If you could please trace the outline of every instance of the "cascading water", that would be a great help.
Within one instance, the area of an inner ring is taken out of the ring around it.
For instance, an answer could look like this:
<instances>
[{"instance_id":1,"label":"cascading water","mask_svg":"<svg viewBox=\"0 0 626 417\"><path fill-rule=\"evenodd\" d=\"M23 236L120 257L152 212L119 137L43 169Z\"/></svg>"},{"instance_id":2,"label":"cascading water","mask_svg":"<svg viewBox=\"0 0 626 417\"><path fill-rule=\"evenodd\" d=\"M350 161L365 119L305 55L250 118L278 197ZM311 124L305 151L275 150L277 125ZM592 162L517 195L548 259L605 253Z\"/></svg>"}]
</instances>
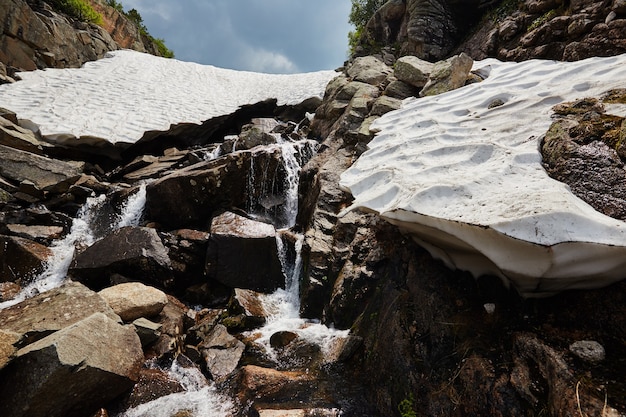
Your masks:
<instances>
[{"instance_id":1,"label":"cascading water","mask_svg":"<svg viewBox=\"0 0 626 417\"><path fill-rule=\"evenodd\" d=\"M6 308L16 304L39 293L53 289L63 284L77 247L87 247L103 236L96 236L93 225L98 221L99 209L106 203L106 195L101 195L96 197L89 197L73 221L69 232L64 238L54 242L51 246L52 255L46 263L45 269L13 299L0 304L0 309ZM127 199L112 225L108 228L108 232L123 227L137 225L142 215L146 197L145 185L141 185L137 191Z\"/></svg>"},{"instance_id":2,"label":"cascading water","mask_svg":"<svg viewBox=\"0 0 626 417\"><path fill-rule=\"evenodd\" d=\"M179 383L185 391L164 396L121 413L116 417L169 417L181 415L199 417L227 417L232 415L234 407L232 402L227 398L219 394L213 385L209 383L201 372L194 366L184 367L175 360L166 372L171 379Z\"/></svg>"}]
</instances>

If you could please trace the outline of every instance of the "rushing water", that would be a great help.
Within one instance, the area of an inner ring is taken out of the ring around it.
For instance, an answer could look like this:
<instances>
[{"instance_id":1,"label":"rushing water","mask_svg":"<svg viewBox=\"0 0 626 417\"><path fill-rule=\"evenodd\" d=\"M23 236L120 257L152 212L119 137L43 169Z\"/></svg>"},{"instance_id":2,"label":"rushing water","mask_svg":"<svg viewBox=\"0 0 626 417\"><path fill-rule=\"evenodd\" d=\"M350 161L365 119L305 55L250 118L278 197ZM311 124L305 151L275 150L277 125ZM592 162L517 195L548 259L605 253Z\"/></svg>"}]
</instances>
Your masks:
<instances>
[{"instance_id":1,"label":"rushing water","mask_svg":"<svg viewBox=\"0 0 626 417\"><path fill-rule=\"evenodd\" d=\"M304 236L298 235L295 245L296 257L293 265L289 265L286 253L286 248L279 234L277 240L281 262L285 273L285 289L279 289L272 294L262 295L260 299L265 311L269 313L266 323L262 328L252 331L259 337L254 341L263 347L268 356L279 363L277 352L270 346L270 339L273 334L282 331L288 331L296 333L302 339L319 346L324 354L329 353L333 346L334 341L338 338L348 337L349 330L337 330L322 324L317 321L306 320L300 317L299 311L300 307L299 291L302 266L301 250Z\"/></svg>"},{"instance_id":2,"label":"rushing water","mask_svg":"<svg viewBox=\"0 0 626 417\"><path fill-rule=\"evenodd\" d=\"M125 411L117 417L170 417L178 415L200 417L227 417L232 415L234 407L231 401L216 391L215 387L207 381L203 374L196 367L183 367L177 361L173 361L172 365L166 372L172 380L176 381L183 387L184 391L167 395Z\"/></svg>"},{"instance_id":3,"label":"rushing water","mask_svg":"<svg viewBox=\"0 0 626 417\"><path fill-rule=\"evenodd\" d=\"M44 271L37 276L13 299L0 304L0 309L14 305L39 293L53 289L63 284L74 255L76 248L89 246L103 236L97 236L94 227L99 217L99 209L106 203L106 195L88 198L73 220L69 233L63 238L54 242L51 246L52 256L48 259ZM141 185L137 192L130 196L122 206L113 223L107 228L109 232L116 229L127 226L138 225L142 215L146 197L145 185Z\"/></svg>"}]
</instances>

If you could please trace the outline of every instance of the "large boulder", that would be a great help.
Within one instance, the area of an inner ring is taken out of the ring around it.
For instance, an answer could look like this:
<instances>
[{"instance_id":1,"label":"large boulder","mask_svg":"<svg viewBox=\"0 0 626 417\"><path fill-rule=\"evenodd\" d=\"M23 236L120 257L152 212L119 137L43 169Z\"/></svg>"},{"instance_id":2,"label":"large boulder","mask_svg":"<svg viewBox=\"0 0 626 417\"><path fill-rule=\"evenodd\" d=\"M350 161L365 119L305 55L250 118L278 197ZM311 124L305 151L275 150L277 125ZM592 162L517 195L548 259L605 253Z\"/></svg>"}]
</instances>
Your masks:
<instances>
[{"instance_id":1,"label":"large boulder","mask_svg":"<svg viewBox=\"0 0 626 417\"><path fill-rule=\"evenodd\" d=\"M420 97L435 95L447 92L461 87L465 84L473 65L473 59L462 52L460 55L452 57L444 61L437 62L432 68L428 81L420 92Z\"/></svg>"},{"instance_id":2,"label":"large boulder","mask_svg":"<svg viewBox=\"0 0 626 417\"><path fill-rule=\"evenodd\" d=\"M211 227L211 234L207 256L207 274L227 286L234 288L240 288L263 292L271 292L280 287L284 287L284 278L278 252L276 232L273 226L245 218L230 212L226 212L214 218Z\"/></svg>"},{"instance_id":3,"label":"large boulder","mask_svg":"<svg viewBox=\"0 0 626 417\"><path fill-rule=\"evenodd\" d=\"M200 351L205 362L206 368L214 379L224 378L236 369L245 349L245 344L229 334L225 326L217 324L202 342L199 346Z\"/></svg>"},{"instance_id":4,"label":"large boulder","mask_svg":"<svg viewBox=\"0 0 626 417\"><path fill-rule=\"evenodd\" d=\"M129 282L120 284L103 289L98 293L121 319L127 322L143 317L152 317L159 314L168 302L166 294L156 288L150 287L138 282Z\"/></svg>"},{"instance_id":5,"label":"large boulder","mask_svg":"<svg viewBox=\"0 0 626 417\"><path fill-rule=\"evenodd\" d=\"M264 192L268 191L272 194L281 195L284 190L283 179L285 175L282 165L280 148L274 148L267 150L257 148L252 150L235 152L214 160L198 163L165 176L147 185L146 217L170 228L197 226L201 229L206 228L213 212L234 207L255 210Z\"/></svg>"},{"instance_id":6,"label":"large boulder","mask_svg":"<svg viewBox=\"0 0 626 417\"><path fill-rule=\"evenodd\" d=\"M119 318L107 304L103 298L80 283L69 282L57 288L37 295L10 307L0 310L0 330L7 331L19 335L21 345L32 343L55 332L67 327L95 313L102 313L112 320L119 322Z\"/></svg>"},{"instance_id":7,"label":"large boulder","mask_svg":"<svg viewBox=\"0 0 626 417\"><path fill-rule=\"evenodd\" d=\"M17 417L84 416L94 412L121 394L131 389L139 376L139 370L144 359L139 338L131 328L124 327L102 313L96 313L84 319L23 348L18 351L15 358L3 371L0 383L0 397L4 398L0 405L0 414Z\"/></svg>"},{"instance_id":8,"label":"large boulder","mask_svg":"<svg viewBox=\"0 0 626 417\"><path fill-rule=\"evenodd\" d=\"M408 55L398 59L394 66L394 74L398 80L402 81L415 87L422 88L427 82L431 73L433 70L434 64L414 56Z\"/></svg>"},{"instance_id":9,"label":"large boulder","mask_svg":"<svg viewBox=\"0 0 626 417\"><path fill-rule=\"evenodd\" d=\"M44 149L51 147L51 145L45 142L41 141L36 137L35 133L30 130L21 127L4 117L0 117L0 144L17 149L37 154L42 154Z\"/></svg>"},{"instance_id":10,"label":"large boulder","mask_svg":"<svg viewBox=\"0 0 626 417\"><path fill-rule=\"evenodd\" d=\"M75 279L93 288L100 289L110 285L112 276L116 274L121 275L130 279L153 283L161 287L168 287L172 285L171 278L171 267L167 251L155 229L129 226L118 229L92 245L76 256L70 268L69 273Z\"/></svg>"}]
</instances>

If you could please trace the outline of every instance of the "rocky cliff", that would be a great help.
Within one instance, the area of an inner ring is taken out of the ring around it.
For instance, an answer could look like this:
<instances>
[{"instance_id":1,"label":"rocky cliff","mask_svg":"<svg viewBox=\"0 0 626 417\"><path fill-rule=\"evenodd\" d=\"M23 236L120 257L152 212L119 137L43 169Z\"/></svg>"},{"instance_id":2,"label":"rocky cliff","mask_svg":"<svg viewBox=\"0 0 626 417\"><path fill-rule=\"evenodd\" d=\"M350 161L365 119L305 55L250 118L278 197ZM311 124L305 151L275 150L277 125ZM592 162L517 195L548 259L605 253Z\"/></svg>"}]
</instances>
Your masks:
<instances>
[{"instance_id":1,"label":"rocky cliff","mask_svg":"<svg viewBox=\"0 0 626 417\"><path fill-rule=\"evenodd\" d=\"M93 6L104 17L102 26L77 20L55 10L48 2L37 0L7 0L0 3L0 21L2 25L0 36L0 63L4 64L0 70L1 80L7 81L6 76L12 77L16 71L27 71L49 67L61 68L72 67L79 67L86 62L102 58L106 52L123 48L127 48L158 55L158 49L147 37L142 36L137 26L117 10L109 6L102 0L92 1Z\"/></svg>"},{"instance_id":2,"label":"rocky cliff","mask_svg":"<svg viewBox=\"0 0 626 417\"><path fill-rule=\"evenodd\" d=\"M383 48L392 48L394 56L414 55L427 60L437 60L462 51L476 59L488 57L518 61L536 58L573 61L593 56L608 56L626 52L624 40L626 6L623 0L604 1L582 0L544 0L522 1L511 0L491 1L417 0L394 0L386 3L369 21L361 39L361 53L369 53Z\"/></svg>"}]
</instances>

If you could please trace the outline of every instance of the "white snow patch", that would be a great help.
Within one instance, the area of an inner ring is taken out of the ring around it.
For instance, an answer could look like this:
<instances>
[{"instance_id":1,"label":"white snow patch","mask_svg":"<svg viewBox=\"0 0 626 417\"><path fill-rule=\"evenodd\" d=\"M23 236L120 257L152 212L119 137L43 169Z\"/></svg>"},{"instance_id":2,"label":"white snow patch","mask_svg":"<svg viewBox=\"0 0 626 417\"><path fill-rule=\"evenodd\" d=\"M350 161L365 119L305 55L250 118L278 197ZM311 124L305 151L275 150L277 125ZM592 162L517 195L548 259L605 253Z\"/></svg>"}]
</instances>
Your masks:
<instances>
[{"instance_id":1,"label":"white snow patch","mask_svg":"<svg viewBox=\"0 0 626 417\"><path fill-rule=\"evenodd\" d=\"M571 288L591 288L604 286L626 277L626 223L603 215L572 194L567 185L551 179L541 165L539 142L551 124L551 107L558 103L600 94L610 89L626 87L626 55L607 58L594 58L572 63L536 60L519 63L505 63L492 59L476 62L474 68L490 76L484 81L437 96L405 101L402 109L387 114L373 123L372 130L381 132L369 143L369 149L341 177L341 185L355 196L354 206L373 211L410 233L435 256L444 260L449 266L470 271L475 275L494 274L510 280L523 295L544 295ZM609 110L626 117L623 106L611 106ZM504 100L504 105L489 109L489 104L496 99Z\"/></svg>"},{"instance_id":2,"label":"white snow patch","mask_svg":"<svg viewBox=\"0 0 626 417\"><path fill-rule=\"evenodd\" d=\"M87 63L80 69L50 69L19 73L23 81L0 86L0 101L3 106L17 113L18 117L29 120L39 126L42 134L50 138L93 137L105 139L111 142L135 142L149 130L167 130L173 123L200 123L211 118L232 113L241 106L273 98L277 99L278 105L297 104L310 97L322 97L328 82L338 74L334 71L322 71L300 74L267 74L232 70L163 58L128 50L109 52L104 59Z\"/></svg>"}]
</instances>

